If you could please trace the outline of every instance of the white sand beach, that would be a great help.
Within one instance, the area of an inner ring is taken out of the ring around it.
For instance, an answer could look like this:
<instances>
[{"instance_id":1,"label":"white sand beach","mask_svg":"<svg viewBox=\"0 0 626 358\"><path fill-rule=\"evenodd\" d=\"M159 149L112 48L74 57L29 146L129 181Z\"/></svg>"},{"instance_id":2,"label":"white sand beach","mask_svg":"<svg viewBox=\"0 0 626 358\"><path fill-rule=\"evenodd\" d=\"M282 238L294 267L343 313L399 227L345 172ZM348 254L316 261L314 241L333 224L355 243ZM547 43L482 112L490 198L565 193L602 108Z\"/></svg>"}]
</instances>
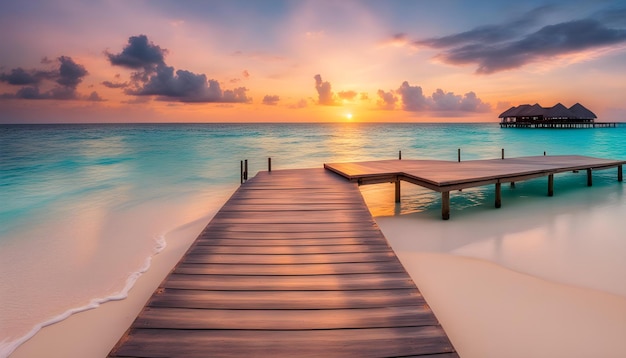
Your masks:
<instances>
[{"instance_id":1,"label":"white sand beach","mask_svg":"<svg viewBox=\"0 0 626 358\"><path fill-rule=\"evenodd\" d=\"M626 230L621 222L626 214L625 198L618 183L612 186L577 191L558 197L515 203L498 210L486 208L479 213L461 213L447 222L419 213L398 216L376 217L377 222L396 253L435 313L461 357L626 357L626 262L623 258L626 251Z\"/></svg>"},{"instance_id":2,"label":"white sand beach","mask_svg":"<svg viewBox=\"0 0 626 358\"><path fill-rule=\"evenodd\" d=\"M440 221L432 212L390 216L381 216L376 210L379 203L393 197L390 187L364 191L364 195L385 235L439 319L461 357L622 357L626 355L626 272L624 229L620 222L626 213L626 200L620 184L572 192L566 195L529 201L519 200L498 210L491 208L487 202L477 211L453 212L451 221ZM132 322L154 290L168 273L209 220L210 214L166 235L168 247L155 258L149 271L140 278L127 299L104 304L98 308L77 314L59 323L46 327L15 351L11 358L37 357L104 357Z\"/></svg>"},{"instance_id":3,"label":"white sand beach","mask_svg":"<svg viewBox=\"0 0 626 358\"><path fill-rule=\"evenodd\" d=\"M169 273L213 216L219 206L199 218L170 232L165 235L167 245L164 250L154 257L149 270L139 277L126 299L107 302L96 308L75 314L60 322L43 328L33 337L17 348L9 357L14 358L48 357L52 358L71 357L105 357L129 327L159 284ZM220 203L226 200L220 197ZM200 212L200 206L195 208Z\"/></svg>"}]
</instances>

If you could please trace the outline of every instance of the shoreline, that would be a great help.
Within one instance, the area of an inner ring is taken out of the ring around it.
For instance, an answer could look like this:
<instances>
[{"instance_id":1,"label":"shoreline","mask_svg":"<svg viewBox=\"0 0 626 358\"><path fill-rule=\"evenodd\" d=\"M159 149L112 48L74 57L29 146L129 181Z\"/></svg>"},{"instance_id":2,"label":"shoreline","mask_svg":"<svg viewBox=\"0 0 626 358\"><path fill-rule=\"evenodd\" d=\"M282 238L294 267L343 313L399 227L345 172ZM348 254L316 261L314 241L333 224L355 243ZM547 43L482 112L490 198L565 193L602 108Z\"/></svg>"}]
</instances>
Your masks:
<instances>
[{"instance_id":1,"label":"shoreline","mask_svg":"<svg viewBox=\"0 0 626 358\"><path fill-rule=\"evenodd\" d=\"M162 251L152 257L150 268L139 277L124 299L106 302L95 308L73 314L61 321L42 328L31 338L16 348L8 357L13 358L25 358L43 356L54 358L71 357L105 357L130 326L158 286L174 267L217 211L213 210L200 218L176 228L165 235L167 245Z\"/></svg>"}]
</instances>

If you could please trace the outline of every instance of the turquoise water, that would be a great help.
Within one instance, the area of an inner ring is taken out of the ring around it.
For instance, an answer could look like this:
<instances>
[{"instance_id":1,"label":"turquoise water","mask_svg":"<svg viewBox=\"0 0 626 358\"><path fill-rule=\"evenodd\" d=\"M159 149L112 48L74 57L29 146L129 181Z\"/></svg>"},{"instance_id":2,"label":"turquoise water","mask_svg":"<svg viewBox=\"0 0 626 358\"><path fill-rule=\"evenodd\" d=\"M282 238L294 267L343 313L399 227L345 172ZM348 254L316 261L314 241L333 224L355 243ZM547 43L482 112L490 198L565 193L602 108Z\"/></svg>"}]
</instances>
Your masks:
<instances>
[{"instance_id":1,"label":"turquoise water","mask_svg":"<svg viewBox=\"0 0 626 358\"><path fill-rule=\"evenodd\" d=\"M481 124L250 124L0 125L0 271L0 292L4 292L0 306L0 355L37 330L39 325L61 319L64 313L122 297L134 281L128 280L147 268L149 258L161 249L167 241L167 232L217 209L239 184L240 160L248 159L251 174L266 169L268 156L272 158L273 169L320 167L326 162L397 158L400 149L403 159L418 158L456 160L459 147L464 160L499 158L503 147L507 156L575 154L617 159L626 159L626 127L570 130L500 129L497 123ZM403 197L402 211L438 211L437 196L430 192L416 190ZM484 206L492 188L476 188L452 199L456 212ZM594 184L615 183L615 173L594 173ZM561 185L558 190L585 190L577 184L581 177L565 175L563 182L572 181L571 187ZM545 184L526 184L527 190L545 191Z\"/></svg>"}]
</instances>

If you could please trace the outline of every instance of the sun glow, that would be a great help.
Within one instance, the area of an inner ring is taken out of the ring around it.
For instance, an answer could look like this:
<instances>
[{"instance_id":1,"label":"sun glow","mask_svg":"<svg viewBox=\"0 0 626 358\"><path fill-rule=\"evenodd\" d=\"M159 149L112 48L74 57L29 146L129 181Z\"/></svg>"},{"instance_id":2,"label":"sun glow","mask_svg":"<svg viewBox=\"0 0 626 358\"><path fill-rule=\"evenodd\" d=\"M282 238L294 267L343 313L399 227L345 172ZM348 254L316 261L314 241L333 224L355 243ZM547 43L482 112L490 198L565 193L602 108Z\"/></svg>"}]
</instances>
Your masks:
<instances>
[{"instance_id":1,"label":"sun glow","mask_svg":"<svg viewBox=\"0 0 626 358\"><path fill-rule=\"evenodd\" d=\"M346 113L345 116L346 119L350 121L351 119L352 121L353 115L352 113L351 113Z\"/></svg>"}]
</instances>

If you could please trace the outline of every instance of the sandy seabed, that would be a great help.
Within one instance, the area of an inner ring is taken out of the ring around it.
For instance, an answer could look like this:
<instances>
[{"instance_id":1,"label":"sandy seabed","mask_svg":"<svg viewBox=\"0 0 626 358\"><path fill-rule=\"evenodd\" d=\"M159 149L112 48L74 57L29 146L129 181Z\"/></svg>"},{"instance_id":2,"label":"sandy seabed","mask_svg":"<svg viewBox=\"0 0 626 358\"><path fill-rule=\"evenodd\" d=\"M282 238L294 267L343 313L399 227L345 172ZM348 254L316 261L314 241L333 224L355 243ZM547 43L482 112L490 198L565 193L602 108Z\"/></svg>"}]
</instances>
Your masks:
<instances>
[{"instance_id":1,"label":"sandy seabed","mask_svg":"<svg viewBox=\"0 0 626 358\"><path fill-rule=\"evenodd\" d=\"M565 198L553 198L517 204L497 210L459 213L446 223L429 214L419 213L391 216L377 216L376 220L396 253L435 313L461 357L626 357L626 229L621 221L626 215L626 197L614 187L571 193ZM209 215L166 234L168 247L154 258L150 270L141 276L125 300L109 302L95 309L76 314L61 322L44 328L12 354L11 358L36 357L105 357L133 321L155 289L184 253L210 219Z\"/></svg>"}]
</instances>

